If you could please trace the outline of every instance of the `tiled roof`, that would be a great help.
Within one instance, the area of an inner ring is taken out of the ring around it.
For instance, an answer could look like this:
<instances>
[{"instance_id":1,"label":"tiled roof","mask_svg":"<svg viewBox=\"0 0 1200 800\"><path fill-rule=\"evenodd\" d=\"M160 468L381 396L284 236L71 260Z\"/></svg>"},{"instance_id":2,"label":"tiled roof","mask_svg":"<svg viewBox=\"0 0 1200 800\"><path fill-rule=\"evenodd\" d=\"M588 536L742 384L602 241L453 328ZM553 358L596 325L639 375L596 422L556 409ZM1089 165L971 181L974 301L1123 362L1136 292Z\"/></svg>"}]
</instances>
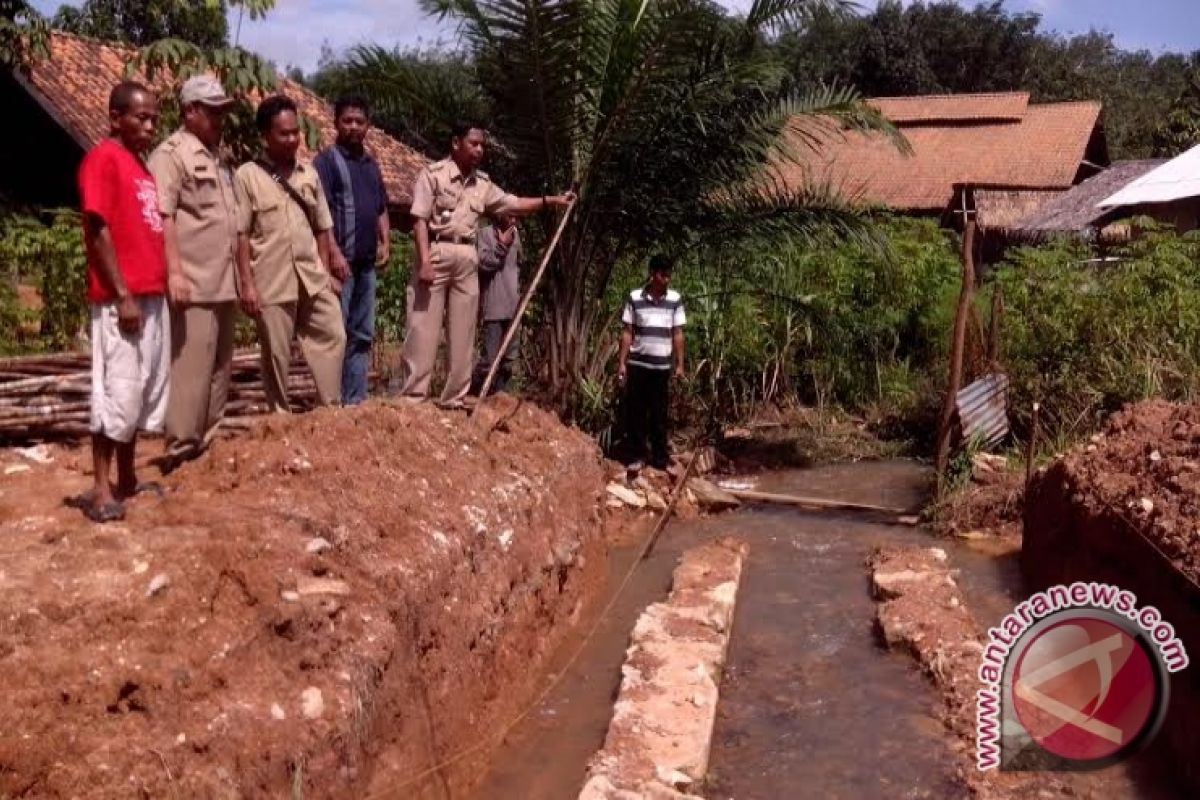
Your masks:
<instances>
[{"instance_id":1,"label":"tiled roof","mask_svg":"<svg viewBox=\"0 0 1200 800\"><path fill-rule=\"evenodd\" d=\"M923 124L972 121L1021 121L1028 108L1030 95L1025 92L947 95L875 98L867 101L895 124Z\"/></svg>"},{"instance_id":2,"label":"tiled roof","mask_svg":"<svg viewBox=\"0 0 1200 800\"><path fill-rule=\"evenodd\" d=\"M56 31L51 38L51 57L35 63L26 79L41 97L46 107L83 147L90 148L108 135L107 100L112 87L123 79L126 65L134 56L134 51L129 48ZM374 128L368 135L367 146L380 163L390 203L405 206L411 204L411 189L417 173L426 163L425 157ZM321 130L323 142L332 142L335 136L331 106L309 89L281 77L278 91L292 98L305 116L317 122Z\"/></svg>"},{"instance_id":3,"label":"tiled roof","mask_svg":"<svg viewBox=\"0 0 1200 800\"><path fill-rule=\"evenodd\" d=\"M829 184L859 202L912 211L941 210L953 200L956 184L973 184L990 188L1064 190L1074 185L1100 117L1101 105L1095 101L1025 106L1027 95L1009 94L924 98L888 98L872 101L892 119L912 147L912 155L904 155L886 137L853 133L823 133L815 150L796 139L792 142L803 164L782 164L777 170L788 188ZM1019 118L1006 121L989 118L1002 113L1014 114L1023 106Z\"/></svg>"}]
</instances>

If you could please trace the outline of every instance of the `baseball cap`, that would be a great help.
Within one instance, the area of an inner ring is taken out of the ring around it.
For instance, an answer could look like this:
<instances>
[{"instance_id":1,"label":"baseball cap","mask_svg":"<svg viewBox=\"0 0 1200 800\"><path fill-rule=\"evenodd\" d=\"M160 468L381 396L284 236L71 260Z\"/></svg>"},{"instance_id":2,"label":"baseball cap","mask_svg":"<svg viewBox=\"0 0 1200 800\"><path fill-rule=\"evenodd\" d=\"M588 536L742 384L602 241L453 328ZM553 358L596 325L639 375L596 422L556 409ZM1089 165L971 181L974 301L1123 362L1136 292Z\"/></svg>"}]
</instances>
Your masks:
<instances>
[{"instance_id":1,"label":"baseball cap","mask_svg":"<svg viewBox=\"0 0 1200 800\"><path fill-rule=\"evenodd\" d=\"M183 84L180 94L181 105L185 106L198 102L209 106L222 107L232 105L235 101L227 96L220 82L214 76L205 74L192 77Z\"/></svg>"}]
</instances>

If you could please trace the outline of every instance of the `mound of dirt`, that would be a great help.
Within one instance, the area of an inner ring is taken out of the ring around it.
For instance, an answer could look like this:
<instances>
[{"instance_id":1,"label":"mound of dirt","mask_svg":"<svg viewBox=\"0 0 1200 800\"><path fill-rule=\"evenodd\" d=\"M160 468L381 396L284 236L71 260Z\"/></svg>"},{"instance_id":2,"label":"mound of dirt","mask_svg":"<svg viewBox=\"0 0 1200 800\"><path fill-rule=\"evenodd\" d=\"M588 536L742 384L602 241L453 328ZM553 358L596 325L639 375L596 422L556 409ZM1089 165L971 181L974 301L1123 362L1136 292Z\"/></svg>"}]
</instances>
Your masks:
<instances>
[{"instance_id":1,"label":"mound of dirt","mask_svg":"<svg viewBox=\"0 0 1200 800\"><path fill-rule=\"evenodd\" d=\"M603 464L594 442L533 407L498 399L481 426L430 407L369 406L260 420L246 436L215 444L209 455L169 476L164 499L137 498L125 523L94 527L61 500L88 484L67 456L50 465L12 465L0 477L0 661L7 701L0 710L0 796L119 798L138 797L443 797L460 793L481 765L482 754L412 784L412 777L480 740L529 700L542 663L605 580L602 525Z\"/></svg>"},{"instance_id":2,"label":"mound of dirt","mask_svg":"<svg viewBox=\"0 0 1200 800\"><path fill-rule=\"evenodd\" d=\"M1112 418L1104 432L1044 470L1033 480L1026 505L1021 566L1036 589L1082 580L1113 584L1136 594L1139 607L1154 606L1185 646L1194 650L1200 641L1200 535L1195 521L1200 517L1200 407L1151 402L1127 408ZM1193 791L1200 789L1200 765L1193 756L1200 731L1200 672L1193 666L1171 676L1169 711L1155 748L1161 744L1172 765Z\"/></svg>"}]
</instances>

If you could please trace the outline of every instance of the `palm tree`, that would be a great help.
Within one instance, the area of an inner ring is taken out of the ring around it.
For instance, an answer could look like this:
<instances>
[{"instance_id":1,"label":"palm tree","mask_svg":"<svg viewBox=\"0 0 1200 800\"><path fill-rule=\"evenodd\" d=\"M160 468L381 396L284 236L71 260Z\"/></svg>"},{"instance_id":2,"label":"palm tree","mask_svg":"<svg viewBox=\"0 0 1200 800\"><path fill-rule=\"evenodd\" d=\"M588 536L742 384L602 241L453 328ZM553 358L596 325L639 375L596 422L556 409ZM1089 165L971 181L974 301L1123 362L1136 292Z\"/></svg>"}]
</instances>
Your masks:
<instances>
[{"instance_id":1,"label":"palm tree","mask_svg":"<svg viewBox=\"0 0 1200 800\"><path fill-rule=\"evenodd\" d=\"M455 20L492 112L491 132L513 168L501 177L508 190L536 196L574 185L580 194L577 208L553 261L544 307L545 380L562 409L571 411L576 388L603 375L611 349L595 347L595 333L612 314L603 301L615 269L659 249L675 253L717 245L728 247L765 232L801 238L833 228L847 235L862 235L870 224L826 186L786 187L777 179L779 167L798 160L823 137L844 129L889 130L887 124L850 89L829 88L798 93L768 39L780 25L802 26L817 12L847 13L850 4L841 0L755 0L744 17L729 17L715 4L701 0L422 0L425 10ZM410 91L400 81L388 88L377 81L372 86L377 102ZM542 233L555 222L547 216Z\"/></svg>"}]
</instances>

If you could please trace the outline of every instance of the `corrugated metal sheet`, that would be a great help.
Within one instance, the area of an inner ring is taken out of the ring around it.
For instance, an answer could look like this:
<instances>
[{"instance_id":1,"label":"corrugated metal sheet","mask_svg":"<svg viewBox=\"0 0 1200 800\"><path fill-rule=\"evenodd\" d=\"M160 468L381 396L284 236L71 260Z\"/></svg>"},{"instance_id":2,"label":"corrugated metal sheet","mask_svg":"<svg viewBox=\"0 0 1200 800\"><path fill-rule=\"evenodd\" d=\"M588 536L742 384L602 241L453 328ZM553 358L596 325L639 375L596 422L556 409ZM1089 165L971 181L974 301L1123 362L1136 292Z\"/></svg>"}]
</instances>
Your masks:
<instances>
[{"instance_id":1,"label":"corrugated metal sheet","mask_svg":"<svg viewBox=\"0 0 1200 800\"><path fill-rule=\"evenodd\" d=\"M959 391L956 397L957 410L963 431L964 439L978 438L988 445L995 445L1009 434L1009 422L1007 416L1007 399L1009 384L1007 376L998 373L985 376Z\"/></svg>"},{"instance_id":2,"label":"corrugated metal sheet","mask_svg":"<svg viewBox=\"0 0 1200 800\"><path fill-rule=\"evenodd\" d=\"M1146 204L1171 202L1200 195L1200 146L1197 146L1127 185L1124 189L1099 203L1097 207L1105 209Z\"/></svg>"}]
</instances>

